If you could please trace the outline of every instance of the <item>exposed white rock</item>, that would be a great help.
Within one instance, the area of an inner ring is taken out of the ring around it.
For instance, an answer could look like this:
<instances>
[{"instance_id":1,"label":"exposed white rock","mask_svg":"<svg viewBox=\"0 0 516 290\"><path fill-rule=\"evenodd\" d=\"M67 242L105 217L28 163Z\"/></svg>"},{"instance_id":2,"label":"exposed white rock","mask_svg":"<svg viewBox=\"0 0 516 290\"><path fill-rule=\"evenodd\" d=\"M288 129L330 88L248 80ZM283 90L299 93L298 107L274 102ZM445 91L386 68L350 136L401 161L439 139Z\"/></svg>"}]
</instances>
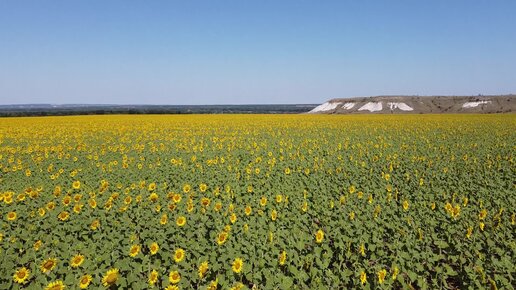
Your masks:
<instances>
[{"instance_id":1,"label":"exposed white rock","mask_svg":"<svg viewBox=\"0 0 516 290\"><path fill-rule=\"evenodd\" d=\"M355 105L355 103L349 102L347 103L346 103L341 107L343 108L347 110L348 110L354 107Z\"/></svg>"},{"instance_id":2,"label":"exposed white rock","mask_svg":"<svg viewBox=\"0 0 516 290\"><path fill-rule=\"evenodd\" d=\"M402 110L403 111L413 111L413 108L409 106L405 103L401 102L390 102L388 103L387 103L391 110L398 109Z\"/></svg>"},{"instance_id":3,"label":"exposed white rock","mask_svg":"<svg viewBox=\"0 0 516 290\"><path fill-rule=\"evenodd\" d=\"M371 112L380 111L381 111L383 107L382 106L382 102L369 102L367 103L358 109L358 111L362 111L367 110Z\"/></svg>"},{"instance_id":4,"label":"exposed white rock","mask_svg":"<svg viewBox=\"0 0 516 290\"><path fill-rule=\"evenodd\" d=\"M335 109L338 105L342 104L341 102L337 102L333 103L329 102L326 102L316 107L309 112L309 113L313 113L327 111Z\"/></svg>"},{"instance_id":5,"label":"exposed white rock","mask_svg":"<svg viewBox=\"0 0 516 290\"><path fill-rule=\"evenodd\" d=\"M473 108L478 106L482 104L487 104L492 102L490 101L485 100L483 101L471 102L467 102L462 105L463 108Z\"/></svg>"}]
</instances>

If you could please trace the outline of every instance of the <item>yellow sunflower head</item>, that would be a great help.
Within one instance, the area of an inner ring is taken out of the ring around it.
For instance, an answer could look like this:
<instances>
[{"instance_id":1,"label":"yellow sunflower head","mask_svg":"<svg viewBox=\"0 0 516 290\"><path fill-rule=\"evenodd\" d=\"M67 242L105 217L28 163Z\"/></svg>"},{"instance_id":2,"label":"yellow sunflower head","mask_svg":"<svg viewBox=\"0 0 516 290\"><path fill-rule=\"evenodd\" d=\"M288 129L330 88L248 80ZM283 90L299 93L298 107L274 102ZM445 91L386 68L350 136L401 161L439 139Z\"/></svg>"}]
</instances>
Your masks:
<instances>
[{"instance_id":1,"label":"yellow sunflower head","mask_svg":"<svg viewBox=\"0 0 516 290\"><path fill-rule=\"evenodd\" d=\"M91 223L90 228L93 230L97 230L100 226L100 222L99 220L95 220Z\"/></svg>"},{"instance_id":2,"label":"yellow sunflower head","mask_svg":"<svg viewBox=\"0 0 516 290\"><path fill-rule=\"evenodd\" d=\"M130 249L129 254L132 257L134 257L139 254L140 250L140 246L138 245L132 245Z\"/></svg>"},{"instance_id":3,"label":"yellow sunflower head","mask_svg":"<svg viewBox=\"0 0 516 290\"><path fill-rule=\"evenodd\" d=\"M175 262L179 263L179 262L183 261L184 257L185 257L185 253L183 249L179 248L180 249L176 249L174 254L174 258Z\"/></svg>"},{"instance_id":4,"label":"yellow sunflower head","mask_svg":"<svg viewBox=\"0 0 516 290\"><path fill-rule=\"evenodd\" d=\"M151 244L149 248L151 255L155 255L158 251L159 249L159 245L155 242Z\"/></svg>"},{"instance_id":5,"label":"yellow sunflower head","mask_svg":"<svg viewBox=\"0 0 516 290\"><path fill-rule=\"evenodd\" d=\"M27 283L28 278L29 280L30 274L30 270L25 267L19 268L21 269L16 270L13 276L13 279L16 283L23 284Z\"/></svg>"},{"instance_id":6,"label":"yellow sunflower head","mask_svg":"<svg viewBox=\"0 0 516 290\"><path fill-rule=\"evenodd\" d=\"M324 238L324 232L322 230L318 230L316 233L315 238L316 238L316 242L318 243L322 243L322 242Z\"/></svg>"},{"instance_id":7,"label":"yellow sunflower head","mask_svg":"<svg viewBox=\"0 0 516 290\"><path fill-rule=\"evenodd\" d=\"M81 182L79 181L74 181L72 185L73 188L76 189L80 189L81 185Z\"/></svg>"},{"instance_id":8,"label":"yellow sunflower head","mask_svg":"<svg viewBox=\"0 0 516 290\"><path fill-rule=\"evenodd\" d=\"M11 221L15 220L17 216L16 212L9 212L7 215L7 220Z\"/></svg>"},{"instance_id":9,"label":"yellow sunflower head","mask_svg":"<svg viewBox=\"0 0 516 290\"><path fill-rule=\"evenodd\" d=\"M227 235L229 235L225 232L221 232L221 234L220 232L217 238L217 241L218 245L222 245L227 239Z\"/></svg>"},{"instance_id":10,"label":"yellow sunflower head","mask_svg":"<svg viewBox=\"0 0 516 290\"><path fill-rule=\"evenodd\" d=\"M65 221L69 218L70 214L66 211L62 211L58 216L59 220L64 221Z\"/></svg>"},{"instance_id":11,"label":"yellow sunflower head","mask_svg":"<svg viewBox=\"0 0 516 290\"><path fill-rule=\"evenodd\" d=\"M86 289L90 284L92 280L92 276L88 274L86 274L81 277L79 281L79 288L82 289Z\"/></svg>"},{"instance_id":12,"label":"yellow sunflower head","mask_svg":"<svg viewBox=\"0 0 516 290\"><path fill-rule=\"evenodd\" d=\"M64 285L63 281L59 280L55 280L57 281L51 282L45 287L45 290L63 290L65 289L65 285Z\"/></svg>"},{"instance_id":13,"label":"yellow sunflower head","mask_svg":"<svg viewBox=\"0 0 516 290\"><path fill-rule=\"evenodd\" d=\"M42 244L42 242L43 241L39 240L35 242L33 246L34 250L37 251L41 248Z\"/></svg>"},{"instance_id":14,"label":"yellow sunflower head","mask_svg":"<svg viewBox=\"0 0 516 290\"><path fill-rule=\"evenodd\" d=\"M80 254L78 254L73 257L72 257L70 261L70 265L72 268L76 268L80 266L84 261L85 259L84 255Z\"/></svg>"},{"instance_id":15,"label":"yellow sunflower head","mask_svg":"<svg viewBox=\"0 0 516 290\"><path fill-rule=\"evenodd\" d=\"M232 268L233 272L237 273L237 274L241 272L243 268L243 260L241 258L237 258L233 261Z\"/></svg>"},{"instance_id":16,"label":"yellow sunflower head","mask_svg":"<svg viewBox=\"0 0 516 290\"><path fill-rule=\"evenodd\" d=\"M203 279L205 275L209 268L209 266L208 261L204 261L199 265L198 270L199 278L202 279Z\"/></svg>"},{"instance_id":17,"label":"yellow sunflower head","mask_svg":"<svg viewBox=\"0 0 516 290\"><path fill-rule=\"evenodd\" d=\"M175 284L179 283L179 282L181 278L181 276L178 271L171 271L169 275L169 279L170 283Z\"/></svg>"},{"instance_id":18,"label":"yellow sunflower head","mask_svg":"<svg viewBox=\"0 0 516 290\"><path fill-rule=\"evenodd\" d=\"M150 286L154 286L156 283L158 279L158 270L157 272L154 268L149 274L148 281Z\"/></svg>"},{"instance_id":19,"label":"yellow sunflower head","mask_svg":"<svg viewBox=\"0 0 516 290\"><path fill-rule=\"evenodd\" d=\"M286 251L282 251L279 256L279 263L280 265L284 265L286 261L287 255Z\"/></svg>"},{"instance_id":20,"label":"yellow sunflower head","mask_svg":"<svg viewBox=\"0 0 516 290\"><path fill-rule=\"evenodd\" d=\"M252 209L250 205L247 205L245 209L245 213L248 217L252 212Z\"/></svg>"},{"instance_id":21,"label":"yellow sunflower head","mask_svg":"<svg viewBox=\"0 0 516 290\"><path fill-rule=\"evenodd\" d=\"M102 284L107 287L108 286L116 284L119 274L119 270L116 268L111 268L113 269L109 269L105 274L102 279Z\"/></svg>"},{"instance_id":22,"label":"yellow sunflower head","mask_svg":"<svg viewBox=\"0 0 516 290\"><path fill-rule=\"evenodd\" d=\"M56 267L57 263L57 259L53 258L48 258L42 262L40 266L40 270L44 273L48 273L54 269Z\"/></svg>"},{"instance_id":23,"label":"yellow sunflower head","mask_svg":"<svg viewBox=\"0 0 516 290\"><path fill-rule=\"evenodd\" d=\"M234 213L232 213L230 217L230 221L232 224L236 222L237 218L236 214Z\"/></svg>"},{"instance_id":24,"label":"yellow sunflower head","mask_svg":"<svg viewBox=\"0 0 516 290\"><path fill-rule=\"evenodd\" d=\"M186 223L186 218L184 216L180 216L176 219L176 223L178 227L179 226L181 227L185 225Z\"/></svg>"},{"instance_id":25,"label":"yellow sunflower head","mask_svg":"<svg viewBox=\"0 0 516 290\"><path fill-rule=\"evenodd\" d=\"M163 214L160 219L160 224L163 225L167 224L168 222L168 218L167 214Z\"/></svg>"}]
</instances>

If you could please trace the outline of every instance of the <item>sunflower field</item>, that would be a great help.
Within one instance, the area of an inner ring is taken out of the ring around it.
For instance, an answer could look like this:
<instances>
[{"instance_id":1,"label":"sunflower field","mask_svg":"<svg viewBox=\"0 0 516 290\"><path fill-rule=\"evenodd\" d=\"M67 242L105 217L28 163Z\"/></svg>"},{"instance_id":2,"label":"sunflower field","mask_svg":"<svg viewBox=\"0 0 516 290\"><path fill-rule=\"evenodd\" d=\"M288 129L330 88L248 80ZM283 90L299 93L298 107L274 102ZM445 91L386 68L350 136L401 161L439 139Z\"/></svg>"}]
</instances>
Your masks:
<instances>
[{"instance_id":1,"label":"sunflower field","mask_svg":"<svg viewBox=\"0 0 516 290\"><path fill-rule=\"evenodd\" d=\"M514 289L516 282L516 114L502 115L372 115L350 116L320 115L170 115L42 117L38 118L1 118L0 126L0 289L344 289L348 288L473 289Z\"/></svg>"}]
</instances>

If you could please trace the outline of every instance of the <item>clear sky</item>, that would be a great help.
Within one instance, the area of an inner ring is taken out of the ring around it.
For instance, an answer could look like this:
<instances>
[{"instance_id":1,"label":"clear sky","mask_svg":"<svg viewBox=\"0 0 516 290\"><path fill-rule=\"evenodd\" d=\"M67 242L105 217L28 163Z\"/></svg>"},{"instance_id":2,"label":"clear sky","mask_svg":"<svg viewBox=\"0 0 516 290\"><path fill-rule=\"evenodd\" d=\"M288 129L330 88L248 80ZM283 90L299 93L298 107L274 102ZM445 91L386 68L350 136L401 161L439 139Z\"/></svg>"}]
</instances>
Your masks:
<instances>
[{"instance_id":1,"label":"clear sky","mask_svg":"<svg viewBox=\"0 0 516 290\"><path fill-rule=\"evenodd\" d=\"M330 98L392 94L447 95L516 93L516 1L460 0L353 1L257 0L234 0L128 1L88 0L80 1L58 0L47 1L1 0L0 5L0 104L42 103L169 104L321 103Z\"/></svg>"}]
</instances>

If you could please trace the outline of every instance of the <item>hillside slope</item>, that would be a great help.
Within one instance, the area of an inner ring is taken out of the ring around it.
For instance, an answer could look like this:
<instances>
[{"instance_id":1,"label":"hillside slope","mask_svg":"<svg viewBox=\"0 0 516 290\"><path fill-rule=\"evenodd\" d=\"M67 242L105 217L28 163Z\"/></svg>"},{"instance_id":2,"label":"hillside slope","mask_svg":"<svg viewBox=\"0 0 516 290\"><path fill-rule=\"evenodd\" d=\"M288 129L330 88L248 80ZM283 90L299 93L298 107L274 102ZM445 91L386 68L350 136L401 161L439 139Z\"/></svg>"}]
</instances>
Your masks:
<instances>
[{"instance_id":1,"label":"hillside slope","mask_svg":"<svg viewBox=\"0 0 516 290\"><path fill-rule=\"evenodd\" d=\"M318 106L308 113L339 114L408 114L443 113L503 113L516 112L516 95L505 95L501 96L385 96L365 97L338 99L332 99Z\"/></svg>"}]
</instances>

